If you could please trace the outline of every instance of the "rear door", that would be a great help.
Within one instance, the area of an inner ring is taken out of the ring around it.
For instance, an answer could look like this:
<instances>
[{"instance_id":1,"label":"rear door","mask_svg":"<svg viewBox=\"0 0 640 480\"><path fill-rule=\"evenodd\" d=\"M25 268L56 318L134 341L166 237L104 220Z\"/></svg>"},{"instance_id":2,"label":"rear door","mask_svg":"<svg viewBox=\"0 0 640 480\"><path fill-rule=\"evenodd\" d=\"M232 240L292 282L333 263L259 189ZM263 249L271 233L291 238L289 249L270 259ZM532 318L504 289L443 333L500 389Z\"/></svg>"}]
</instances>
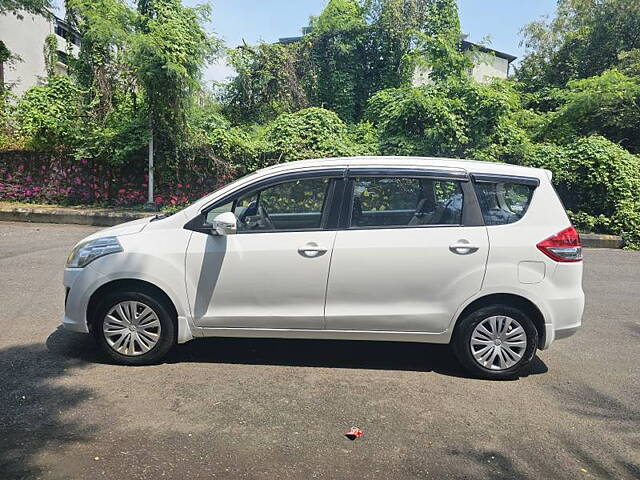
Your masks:
<instances>
[{"instance_id":1,"label":"rear door","mask_svg":"<svg viewBox=\"0 0 640 480\"><path fill-rule=\"evenodd\" d=\"M341 222L342 229L336 234L329 277L325 310L326 328L332 330L410 331L436 333L445 331L458 307L481 288L489 248L487 234L472 186L466 175L448 175L415 171L351 169Z\"/></svg>"}]
</instances>

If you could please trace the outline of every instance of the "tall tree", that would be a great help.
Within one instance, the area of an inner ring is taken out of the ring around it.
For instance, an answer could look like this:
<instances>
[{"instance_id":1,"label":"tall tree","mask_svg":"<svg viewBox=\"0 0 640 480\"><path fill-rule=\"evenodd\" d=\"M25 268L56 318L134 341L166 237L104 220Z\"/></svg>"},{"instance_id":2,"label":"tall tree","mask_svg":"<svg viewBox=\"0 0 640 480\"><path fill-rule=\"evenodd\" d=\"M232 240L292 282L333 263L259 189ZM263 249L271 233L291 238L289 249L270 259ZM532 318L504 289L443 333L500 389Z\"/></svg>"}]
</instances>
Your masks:
<instances>
[{"instance_id":1,"label":"tall tree","mask_svg":"<svg viewBox=\"0 0 640 480\"><path fill-rule=\"evenodd\" d=\"M369 52L370 71L367 77L371 83L369 89L373 93L381 89L397 87L410 82L413 67L408 57L414 45L415 34L424 29L427 12L428 0L364 0L363 4L371 30Z\"/></svg>"},{"instance_id":2,"label":"tall tree","mask_svg":"<svg viewBox=\"0 0 640 480\"><path fill-rule=\"evenodd\" d=\"M527 25L522 31L524 38L522 43L528 50L517 73L517 77L528 91L534 92L547 87L562 87L571 79L586 78L597 75L618 64L620 54L640 47L640 3L636 0L559 0L556 15L551 21L541 20Z\"/></svg>"},{"instance_id":3,"label":"tall tree","mask_svg":"<svg viewBox=\"0 0 640 480\"><path fill-rule=\"evenodd\" d=\"M312 102L318 105L336 112L345 120L355 120L361 116L366 103L365 81L367 58L366 43L367 25L363 8L354 0L331 0L314 23L311 35L312 45L312 59L316 68L313 73L316 78L315 90L312 94Z\"/></svg>"},{"instance_id":4,"label":"tall tree","mask_svg":"<svg viewBox=\"0 0 640 480\"><path fill-rule=\"evenodd\" d=\"M139 3L138 8L139 15L138 30L133 39L131 62L138 82L142 86L152 128L156 135L157 141L156 150L165 163L171 163L175 165L180 144L185 139L186 112L191 105L200 86L201 75L207 63L214 55L219 47L217 40L206 32L204 25L211 11L207 6L190 7L184 6L180 0L144 0Z\"/></svg>"},{"instance_id":5,"label":"tall tree","mask_svg":"<svg viewBox=\"0 0 640 480\"><path fill-rule=\"evenodd\" d=\"M436 82L445 81L452 78L462 78L470 64L469 60L460 49L461 37L461 30L457 4L457 0L429 0L426 4L424 24L415 31L415 48L411 55L414 60L416 66L430 69L430 79Z\"/></svg>"}]
</instances>

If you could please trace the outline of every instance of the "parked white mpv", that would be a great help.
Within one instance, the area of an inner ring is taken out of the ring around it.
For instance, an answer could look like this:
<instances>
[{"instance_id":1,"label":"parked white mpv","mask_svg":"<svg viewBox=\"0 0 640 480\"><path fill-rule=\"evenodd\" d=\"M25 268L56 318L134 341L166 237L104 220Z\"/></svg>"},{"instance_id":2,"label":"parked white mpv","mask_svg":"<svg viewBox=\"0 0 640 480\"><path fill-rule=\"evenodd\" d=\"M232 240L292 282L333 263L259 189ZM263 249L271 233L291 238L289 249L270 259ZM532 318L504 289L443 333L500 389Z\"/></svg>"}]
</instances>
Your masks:
<instances>
[{"instance_id":1,"label":"parked white mpv","mask_svg":"<svg viewBox=\"0 0 640 480\"><path fill-rule=\"evenodd\" d=\"M136 366L160 360L174 344L200 337L260 337L371 340L451 343L460 362L474 374L492 379L516 376L529 364L538 348L547 349L554 340L572 335L581 324L584 303L580 238L569 220L551 182L550 171L501 164L432 158L366 157L300 161L269 167L231 183L172 216L142 219L97 232L77 244L69 256L64 275L66 290L64 326L74 331L92 333L104 352L115 361Z\"/></svg>"}]
</instances>

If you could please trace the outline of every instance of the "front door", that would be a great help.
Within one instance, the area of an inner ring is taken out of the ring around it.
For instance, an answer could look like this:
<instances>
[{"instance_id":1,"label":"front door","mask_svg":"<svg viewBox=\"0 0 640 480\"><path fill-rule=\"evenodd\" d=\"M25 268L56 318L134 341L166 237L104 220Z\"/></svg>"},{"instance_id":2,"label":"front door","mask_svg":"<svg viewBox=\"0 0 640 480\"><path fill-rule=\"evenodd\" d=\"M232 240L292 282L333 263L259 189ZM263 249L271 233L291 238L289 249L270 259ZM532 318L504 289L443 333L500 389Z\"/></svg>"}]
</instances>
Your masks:
<instances>
[{"instance_id":1,"label":"front door","mask_svg":"<svg viewBox=\"0 0 640 480\"><path fill-rule=\"evenodd\" d=\"M324 325L324 306L331 251L336 232L327 228L331 177L315 177L286 181L244 194L229 203L216 208L207 215L209 222L222 211L232 211L238 219L238 233L234 235L217 236L194 232L188 248L187 259L187 289L195 324L200 327L221 327L299 329L321 329Z\"/></svg>"},{"instance_id":2,"label":"front door","mask_svg":"<svg viewBox=\"0 0 640 480\"><path fill-rule=\"evenodd\" d=\"M463 208L465 204L462 186L458 180L393 176L354 177L351 214L346 229L338 231L335 241L328 285L326 307L326 328L332 330L354 330L403 331L438 333L445 331L458 307L481 288L488 252L488 243L486 226L463 226Z\"/></svg>"}]
</instances>

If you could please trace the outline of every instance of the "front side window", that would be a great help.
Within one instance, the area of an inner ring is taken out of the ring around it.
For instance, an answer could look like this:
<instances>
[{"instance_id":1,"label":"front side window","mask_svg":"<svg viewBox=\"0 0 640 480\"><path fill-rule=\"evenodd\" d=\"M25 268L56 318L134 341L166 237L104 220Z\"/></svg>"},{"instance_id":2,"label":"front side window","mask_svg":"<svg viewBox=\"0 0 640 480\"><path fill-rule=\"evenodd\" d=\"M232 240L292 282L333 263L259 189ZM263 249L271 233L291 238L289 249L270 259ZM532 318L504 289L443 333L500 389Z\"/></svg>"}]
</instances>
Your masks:
<instances>
[{"instance_id":1,"label":"front side window","mask_svg":"<svg viewBox=\"0 0 640 480\"><path fill-rule=\"evenodd\" d=\"M355 177L354 182L354 194L350 228L385 227L417 227L427 225L460 225L462 218L463 196L459 182L424 178L396 177Z\"/></svg>"},{"instance_id":2,"label":"front side window","mask_svg":"<svg viewBox=\"0 0 640 480\"><path fill-rule=\"evenodd\" d=\"M503 225L513 223L521 219L529 208L535 187L530 185L506 182L483 182L474 184L482 213L486 225Z\"/></svg>"},{"instance_id":3,"label":"front side window","mask_svg":"<svg viewBox=\"0 0 640 480\"><path fill-rule=\"evenodd\" d=\"M318 229L322 227L323 214L326 210L326 199L330 178L309 178L284 182L256 191L244 195L238 198L233 202L217 207L209 212L206 220L211 223L216 214L232 211L237 219L237 232L282 231L313 229Z\"/></svg>"}]
</instances>

